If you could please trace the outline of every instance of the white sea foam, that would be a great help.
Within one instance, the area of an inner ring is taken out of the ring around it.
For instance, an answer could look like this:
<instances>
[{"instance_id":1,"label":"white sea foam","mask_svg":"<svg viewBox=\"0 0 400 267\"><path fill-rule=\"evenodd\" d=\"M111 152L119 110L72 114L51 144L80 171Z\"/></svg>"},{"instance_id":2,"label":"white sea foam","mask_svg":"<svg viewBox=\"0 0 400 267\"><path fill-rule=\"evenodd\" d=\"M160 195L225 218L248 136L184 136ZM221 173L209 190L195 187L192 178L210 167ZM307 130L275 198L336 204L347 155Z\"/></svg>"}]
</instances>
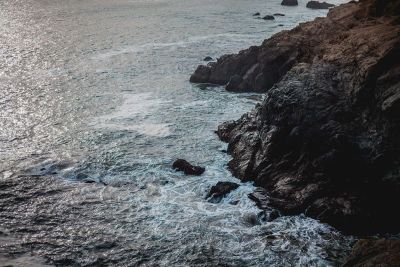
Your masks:
<instances>
[{"instance_id":1,"label":"white sea foam","mask_svg":"<svg viewBox=\"0 0 400 267\"><path fill-rule=\"evenodd\" d=\"M124 101L121 106L117 108L117 110L111 113L95 118L94 123L95 127L102 128L107 128L117 130L122 130L135 131L141 134L156 137L167 137L170 133L169 125L161 122L154 122L151 115L155 113L167 102L153 97L152 93L139 93L137 94L125 94Z\"/></svg>"},{"instance_id":2,"label":"white sea foam","mask_svg":"<svg viewBox=\"0 0 400 267\"><path fill-rule=\"evenodd\" d=\"M133 54L151 50L155 50L174 47L174 48L185 47L192 44L201 42L212 39L229 39L237 41L241 39L245 40L252 37L252 35L246 34L240 34L223 33L219 34L208 35L198 36L193 36L181 41L174 42L158 43L155 42L151 43L147 43L139 45L131 45L122 47L105 52L96 54L92 58L92 60L106 60L112 57L119 56L125 54Z\"/></svg>"}]
</instances>

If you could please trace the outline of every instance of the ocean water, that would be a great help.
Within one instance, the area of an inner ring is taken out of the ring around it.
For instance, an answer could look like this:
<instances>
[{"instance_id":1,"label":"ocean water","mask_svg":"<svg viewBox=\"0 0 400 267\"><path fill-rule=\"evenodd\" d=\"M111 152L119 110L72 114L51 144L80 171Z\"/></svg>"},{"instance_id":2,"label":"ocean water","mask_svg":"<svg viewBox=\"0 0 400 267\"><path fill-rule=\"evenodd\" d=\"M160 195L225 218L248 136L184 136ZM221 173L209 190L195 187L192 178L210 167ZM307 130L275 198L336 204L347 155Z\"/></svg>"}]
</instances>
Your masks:
<instances>
[{"instance_id":1,"label":"ocean water","mask_svg":"<svg viewBox=\"0 0 400 267\"><path fill-rule=\"evenodd\" d=\"M225 168L230 157L225 153L226 145L219 141L214 132L219 123L237 118L254 107L263 95L228 93L221 87L189 84L190 75L206 56L216 57L259 44L266 38L279 31L292 28L301 22L326 15L326 11L305 9L306 1L300 0L298 7L283 7L277 0L0 0L0 263L27 266L59 265L66 266L334 266L340 263L354 240L315 220L302 216L282 217L272 222L262 221L259 210L247 196L255 187L250 183L243 184L216 205L204 199L210 187L219 181L240 182ZM206 173L200 177L186 176L171 169L172 162L179 157L206 167ZM265 21L252 16L256 11L264 15L280 12L287 15L272 21Z\"/></svg>"}]
</instances>

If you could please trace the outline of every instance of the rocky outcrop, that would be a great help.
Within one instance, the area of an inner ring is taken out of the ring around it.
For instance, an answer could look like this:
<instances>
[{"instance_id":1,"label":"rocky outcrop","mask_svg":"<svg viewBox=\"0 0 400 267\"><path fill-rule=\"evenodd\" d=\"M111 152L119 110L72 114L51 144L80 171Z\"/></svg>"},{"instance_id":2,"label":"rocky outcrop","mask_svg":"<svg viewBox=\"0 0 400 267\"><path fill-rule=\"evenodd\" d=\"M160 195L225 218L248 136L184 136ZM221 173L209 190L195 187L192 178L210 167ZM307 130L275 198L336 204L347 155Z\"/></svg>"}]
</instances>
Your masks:
<instances>
[{"instance_id":1,"label":"rocky outcrop","mask_svg":"<svg viewBox=\"0 0 400 267\"><path fill-rule=\"evenodd\" d=\"M200 175L204 173L206 168L198 166L194 166L185 160L183 159L177 159L173 164L172 168L178 171L182 171L183 172L187 175Z\"/></svg>"},{"instance_id":2,"label":"rocky outcrop","mask_svg":"<svg viewBox=\"0 0 400 267\"><path fill-rule=\"evenodd\" d=\"M283 0L281 3L281 5L286 6L296 6L298 5L298 1L296 0Z\"/></svg>"},{"instance_id":3,"label":"rocky outcrop","mask_svg":"<svg viewBox=\"0 0 400 267\"><path fill-rule=\"evenodd\" d=\"M309 1L306 6L307 8L314 9L328 9L334 7L335 5L325 2L313 1Z\"/></svg>"},{"instance_id":4,"label":"rocky outcrop","mask_svg":"<svg viewBox=\"0 0 400 267\"><path fill-rule=\"evenodd\" d=\"M400 265L400 240L390 240L381 239L377 240L359 240L354 247L352 252L343 267L365 267L370 266L391 267Z\"/></svg>"},{"instance_id":5,"label":"rocky outcrop","mask_svg":"<svg viewBox=\"0 0 400 267\"><path fill-rule=\"evenodd\" d=\"M266 92L288 72L295 64L306 62L310 63L317 55L322 53L320 43L329 39L333 42L338 42L352 26L353 20L356 21L354 12L358 6L357 4L350 4L331 11L327 19L318 18L313 22L304 23L290 31L283 31L264 41L261 46L254 46L233 55L226 55L207 65L200 65L189 80L194 83L208 83L222 85L226 85L227 91L244 92Z\"/></svg>"},{"instance_id":6,"label":"rocky outcrop","mask_svg":"<svg viewBox=\"0 0 400 267\"><path fill-rule=\"evenodd\" d=\"M263 102L239 120L222 124L217 131L220 138L229 143L228 152L233 158L229 163L229 167L234 175L245 181L251 180L268 191L269 203L286 215L302 213L330 224L343 231L353 234L400 231L400 220L395 211L400 200L400 34L399 18L391 16L397 11L392 8L399 0L381 6L382 0L348 4L332 9L326 18L319 18L312 22L302 24L293 30L278 33L258 47L252 47L237 54L223 57L215 64L204 67L206 71L196 71L195 77L202 76L208 82L229 82L226 89L238 91L252 91L267 92Z\"/></svg>"},{"instance_id":7,"label":"rocky outcrop","mask_svg":"<svg viewBox=\"0 0 400 267\"><path fill-rule=\"evenodd\" d=\"M209 192L206 197L209 201L209 202L216 203L220 202L222 199L224 197L232 191L238 188L239 186L238 184L231 182L218 182L216 185L212 186Z\"/></svg>"}]
</instances>

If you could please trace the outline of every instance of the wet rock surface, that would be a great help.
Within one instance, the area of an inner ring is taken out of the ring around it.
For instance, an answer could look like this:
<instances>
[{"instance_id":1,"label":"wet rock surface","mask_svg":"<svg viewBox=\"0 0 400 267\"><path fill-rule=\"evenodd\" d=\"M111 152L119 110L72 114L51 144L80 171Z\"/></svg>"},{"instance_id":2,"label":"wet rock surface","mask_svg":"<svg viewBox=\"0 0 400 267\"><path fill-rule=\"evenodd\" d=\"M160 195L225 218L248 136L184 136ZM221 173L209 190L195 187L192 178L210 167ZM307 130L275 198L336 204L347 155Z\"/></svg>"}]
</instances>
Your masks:
<instances>
[{"instance_id":1,"label":"wet rock surface","mask_svg":"<svg viewBox=\"0 0 400 267\"><path fill-rule=\"evenodd\" d=\"M296 0L283 0L281 3L281 5L286 6L296 6L298 5L298 1Z\"/></svg>"},{"instance_id":2,"label":"wet rock surface","mask_svg":"<svg viewBox=\"0 0 400 267\"><path fill-rule=\"evenodd\" d=\"M224 197L232 191L238 188L239 186L240 185L232 182L218 182L216 185L212 186L209 193L207 194L206 199L209 199L209 202L216 203L220 202L222 199Z\"/></svg>"},{"instance_id":3,"label":"wet rock surface","mask_svg":"<svg viewBox=\"0 0 400 267\"><path fill-rule=\"evenodd\" d=\"M205 167L195 166L183 159L178 159L173 163L172 168L178 171L182 171L183 172L187 175L200 175L204 173L205 171Z\"/></svg>"},{"instance_id":4,"label":"wet rock surface","mask_svg":"<svg viewBox=\"0 0 400 267\"><path fill-rule=\"evenodd\" d=\"M219 126L217 133L220 139L229 143L228 152L233 158L229 165L233 174L244 181L251 180L268 192L270 205L289 215L302 213L328 223L345 232L354 234L399 231L400 220L394 211L400 200L400 119L399 115L400 29L397 18L392 17L392 5L381 7L382 1L363 1L359 3L351 3L332 9L326 18L319 18L312 22L304 23L292 30L278 33L258 47L252 47L235 55L221 57L217 63L196 71L193 77L202 77L209 82L228 83L229 90L267 92L264 101L253 110L237 121L227 122ZM377 17L377 5L383 10L387 10Z\"/></svg>"},{"instance_id":5,"label":"wet rock surface","mask_svg":"<svg viewBox=\"0 0 400 267\"><path fill-rule=\"evenodd\" d=\"M400 240L387 240L383 239L375 240L366 240L359 240L355 245L351 254L346 261L343 267L347 267L354 266L352 267L373 266L379 266L384 267L399 266L400 262Z\"/></svg>"},{"instance_id":6,"label":"wet rock surface","mask_svg":"<svg viewBox=\"0 0 400 267\"><path fill-rule=\"evenodd\" d=\"M256 190L248 195L249 199L250 199L255 202L258 208L262 210L262 212L260 212L258 216L260 220L269 222L274 220L280 217L281 215L279 211L275 209L271 208L271 206L270 201L271 201L267 191L263 188L256 188Z\"/></svg>"},{"instance_id":7,"label":"wet rock surface","mask_svg":"<svg viewBox=\"0 0 400 267\"><path fill-rule=\"evenodd\" d=\"M270 208L269 201L270 203L267 192L265 189L261 188L257 188L256 190L248 195L249 199L250 199L256 203L257 207L263 210Z\"/></svg>"},{"instance_id":8,"label":"wet rock surface","mask_svg":"<svg viewBox=\"0 0 400 267\"><path fill-rule=\"evenodd\" d=\"M335 5L325 2L313 1L309 1L306 6L307 8L316 9L328 9L334 7Z\"/></svg>"}]
</instances>

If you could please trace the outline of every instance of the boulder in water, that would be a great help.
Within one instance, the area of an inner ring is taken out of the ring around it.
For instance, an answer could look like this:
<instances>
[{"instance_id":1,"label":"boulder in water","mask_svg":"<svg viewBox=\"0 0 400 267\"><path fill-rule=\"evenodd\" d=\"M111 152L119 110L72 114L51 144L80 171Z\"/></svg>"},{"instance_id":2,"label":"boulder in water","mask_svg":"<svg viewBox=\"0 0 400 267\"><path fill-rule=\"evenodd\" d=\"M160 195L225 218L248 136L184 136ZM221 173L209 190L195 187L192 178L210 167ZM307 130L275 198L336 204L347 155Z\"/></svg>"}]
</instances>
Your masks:
<instances>
[{"instance_id":1,"label":"boulder in water","mask_svg":"<svg viewBox=\"0 0 400 267\"><path fill-rule=\"evenodd\" d=\"M209 199L209 202L216 203L220 202L223 197L224 197L232 191L238 188L239 186L240 185L232 182L218 182L216 185L212 186L211 190L210 191L207 195L206 198Z\"/></svg>"},{"instance_id":2,"label":"boulder in water","mask_svg":"<svg viewBox=\"0 0 400 267\"><path fill-rule=\"evenodd\" d=\"M267 15L262 18L265 20L275 20L275 17L271 15Z\"/></svg>"},{"instance_id":3,"label":"boulder in water","mask_svg":"<svg viewBox=\"0 0 400 267\"><path fill-rule=\"evenodd\" d=\"M204 58L203 61L211 61L214 59L212 57L208 56Z\"/></svg>"},{"instance_id":4,"label":"boulder in water","mask_svg":"<svg viewBox=\"0 0 400 267\"><path fill-rule=\"evenodd\" d=\"M298 1L296 0L283 0L281 3L281 5L286 6L296 6L298 5Z\"/></svg>"},{"instance_id":5,"label":"boulder in water","mask_svg":"<svg viewBox=\"0 0 400 267\"><path fill-rule=\"evenodd\" d=\"M335 5L325 2L311 1L309 1L306 6L307 8L314 9L328 9L334 7Z\"/></svg>"},{"instance_id":6,"label":"boulder in water","mask_svg":"<svg viewBox=\"0 0 400 267\"><path fill-rule=\"evenodd\" d=\"M179 171L183 171L186 175L200 175L204 173L206 168L198 166L194 166L185 160L183 159L177 159L173 164L172 168Z\"/></svg>"}]
</instances>

